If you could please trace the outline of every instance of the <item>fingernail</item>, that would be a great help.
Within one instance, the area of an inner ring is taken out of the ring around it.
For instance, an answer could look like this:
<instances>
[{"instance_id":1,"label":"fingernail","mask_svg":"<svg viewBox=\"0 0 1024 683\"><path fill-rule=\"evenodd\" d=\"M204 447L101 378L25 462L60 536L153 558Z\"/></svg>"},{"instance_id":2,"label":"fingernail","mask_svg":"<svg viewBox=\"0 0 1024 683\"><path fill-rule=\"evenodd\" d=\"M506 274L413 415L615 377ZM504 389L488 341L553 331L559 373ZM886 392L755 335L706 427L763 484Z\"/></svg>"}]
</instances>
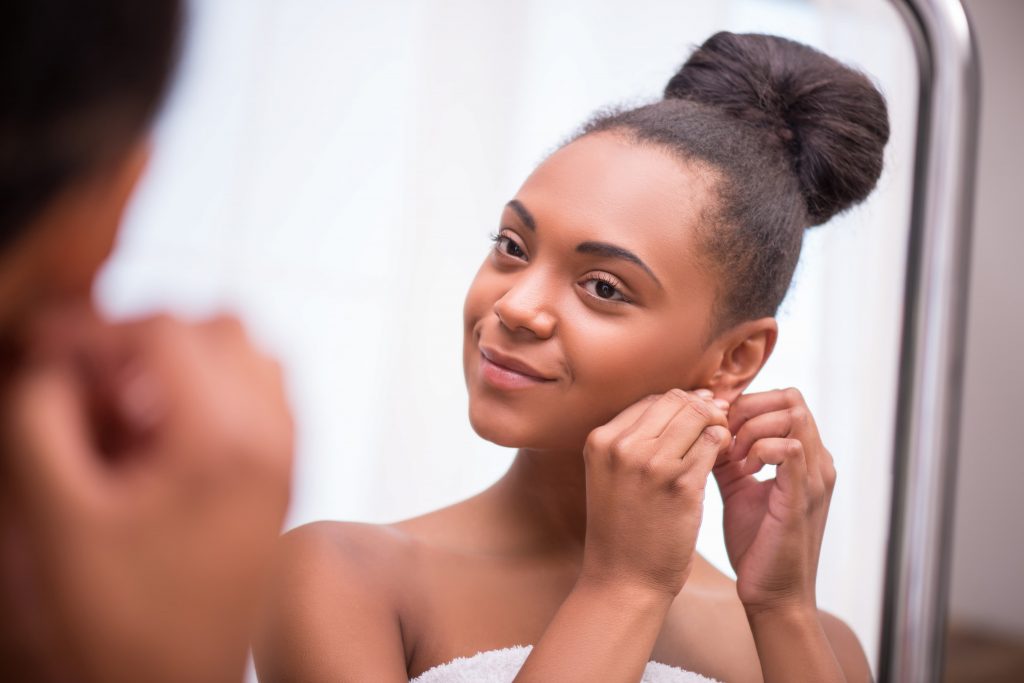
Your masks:
<instances>
[{"instance_id":1,"label":"fingernail","mask_svg":"<svg viewBox=\"0 0 1024 683\"><path fill-rule=\"evenodd\" d=\"M700 388L702 389L697 389L693 392L702 398L709 399L713 397L713 392L708 389Z\"/></svg>"},{"instance_id":2,"label":"fingernail","mask_svg":"<svg viewBox=\"0 0 1024 683\"><path fill-rule=\"evenodd\" d=\"M715 398L713 402L715 405L724 410L728 410L730 403L724 399L719 398Z\"/></svg>"}]
</instances>

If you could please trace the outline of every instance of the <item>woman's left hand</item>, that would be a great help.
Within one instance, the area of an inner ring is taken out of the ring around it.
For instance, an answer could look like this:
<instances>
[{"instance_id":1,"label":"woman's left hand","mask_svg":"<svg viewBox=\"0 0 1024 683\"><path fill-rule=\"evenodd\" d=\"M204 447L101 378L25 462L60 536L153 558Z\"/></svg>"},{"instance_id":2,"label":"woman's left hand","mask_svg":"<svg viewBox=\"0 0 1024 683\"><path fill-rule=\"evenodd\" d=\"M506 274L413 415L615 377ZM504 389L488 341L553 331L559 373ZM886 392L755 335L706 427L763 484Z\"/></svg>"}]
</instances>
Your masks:
<instances>
[{"instance_id":1,"label":"woman's left hand","mask_svg":"<svg viewBox=\"0 0 1024 683\"><path fill-rule=\"evenodd\" d=\"M823 446L813 418L799 390L785 389L741 396L728 410L729 428L736 440L713 470L724 503L724 528L727 551L736 574L738 594L749 616L767 612L816 613L815 581L821 543L836 475L831 455ZM777 465L776 477L760 482L753 475L766 464Z\"/></svg>"}]
</instances>

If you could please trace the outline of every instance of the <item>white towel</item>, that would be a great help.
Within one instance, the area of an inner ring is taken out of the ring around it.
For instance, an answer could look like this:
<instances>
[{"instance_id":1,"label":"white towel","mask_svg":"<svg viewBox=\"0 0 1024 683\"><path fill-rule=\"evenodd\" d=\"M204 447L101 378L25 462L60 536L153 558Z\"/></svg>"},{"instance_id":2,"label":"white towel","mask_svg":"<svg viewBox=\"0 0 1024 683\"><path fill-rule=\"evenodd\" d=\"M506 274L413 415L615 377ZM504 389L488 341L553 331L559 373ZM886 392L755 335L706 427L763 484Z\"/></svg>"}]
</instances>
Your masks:
<instances>
[{"instance_id":1,"label":"white towel","mask_svg":"<svg viewBox=\"0 0 1024 683\"><path fill-rule=\"evenodd\" d=\"M516 646L508 648L481 652L471 657L461 657L435 667L415 678L409 683L510 683L521 668L532 649L532 646ZM652 661L647 664L640 683L720 683L714 679L689 671Z\"/></svg>"}]
</instances>

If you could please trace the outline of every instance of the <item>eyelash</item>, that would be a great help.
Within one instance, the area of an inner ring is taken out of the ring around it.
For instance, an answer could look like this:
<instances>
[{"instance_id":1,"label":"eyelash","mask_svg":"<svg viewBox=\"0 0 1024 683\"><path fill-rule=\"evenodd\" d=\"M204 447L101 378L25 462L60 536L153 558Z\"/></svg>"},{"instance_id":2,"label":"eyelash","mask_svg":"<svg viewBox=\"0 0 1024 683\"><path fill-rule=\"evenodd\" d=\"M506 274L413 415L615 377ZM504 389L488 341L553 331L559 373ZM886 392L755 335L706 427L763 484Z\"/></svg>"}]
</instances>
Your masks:
<instances>
[{"instance_id":1,"label":"eyelash","mask_svg":"<svg viewBox=\"0 0 1024 683\"><path fill-rule=\"evenodd\" d=\"M588 295L603 303L611 303L615 304L628 303L632 303L632 300L625 296L621 290L622 284L611 276L604 273L593 273L580 283L582 287L585 283L594 282L601 282L611 287L617 295L621 297L620 299L614 299L597 296L597 295L584 288Z\"/></svg>"},{"instance_id":2,"label":"eyelash","mask_svg":"<svg viewBox=\"0 0 1024 683\"><path fill-rule=\"evenodd\" d=\"M509 236L501 232L497 233L492 233L490 237L491 240L494 244L494 250L498 253L514 258L525 261L529 260L522 247ZM514 246L523 256L516 256L505 251L505 252L500 251L500 248L503 243Z\"/></svg>"},{"instance_id":3,"label":"eyelash","mask_svg":"<svg viewBox=\"0 0 1024 683\"><path fill-rule=\"evenodd\" d=\"M622 285L619 281L610 275L603 273L594 273L578 283L590 297L600 302L616 304L625 303L632 303L632 300L625 296L621 290ZM493 249L498 254L526 262L530 261L521 246L509 236L501 232L490 234L490 239L493 244ZM611 287L621 299L614 299L602 297L586 289L585 284L590 282L601 282ZM517 256L501 250L502 244L514 246L523 256Z\"/></svg>"}]
</instances>

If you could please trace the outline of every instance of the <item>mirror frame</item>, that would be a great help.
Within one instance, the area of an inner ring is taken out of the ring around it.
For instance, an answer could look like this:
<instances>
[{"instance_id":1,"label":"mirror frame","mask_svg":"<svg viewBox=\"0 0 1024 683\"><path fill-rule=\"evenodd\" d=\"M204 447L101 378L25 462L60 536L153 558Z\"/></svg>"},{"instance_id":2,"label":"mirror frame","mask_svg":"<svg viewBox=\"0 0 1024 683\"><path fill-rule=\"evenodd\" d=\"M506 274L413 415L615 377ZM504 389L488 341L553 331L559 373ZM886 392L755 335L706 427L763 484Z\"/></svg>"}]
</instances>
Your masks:
<instances>
[{"instance_id":1,"label":"mirror frame","mask_svg":"<svg viewBox=\"0 0 1024 683\"><path fill-rule=\"evenodd\" d=\"M881 682L940 681L944 662L953 508L961 410L974 181L978 133L979 73L976 49L967 15L959 0L893 0L909 31L917 56L919 71L918 123L905 288L893 468L893 485L880 647L879 677Z\"/></svg>"}]
</instances>

